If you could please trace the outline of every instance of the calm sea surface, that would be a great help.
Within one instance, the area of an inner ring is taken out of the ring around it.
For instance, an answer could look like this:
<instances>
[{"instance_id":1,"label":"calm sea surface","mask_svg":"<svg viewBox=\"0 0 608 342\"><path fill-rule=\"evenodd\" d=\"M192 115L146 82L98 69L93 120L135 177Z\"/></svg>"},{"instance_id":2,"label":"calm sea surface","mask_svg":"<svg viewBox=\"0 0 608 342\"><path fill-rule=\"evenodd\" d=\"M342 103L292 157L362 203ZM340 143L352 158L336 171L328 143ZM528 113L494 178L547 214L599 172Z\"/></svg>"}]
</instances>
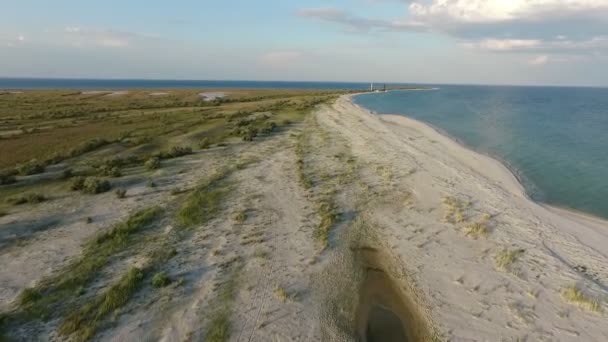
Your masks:
<instances>
[{"instance_id":1,"label":"calm sea surface","mask_svg":"<svg viewBox=\"0 0 608 342\"><path fill-rule=\"evenodd\" d=\"M369 89L370 83L330 82L293 82L271 81L224 81L202 80L149 80L121 79L54 79L32 78L0 78L0 89L127 89L150 88L254 88L311 89ZM391 84L394 86L398 84Z\"/></svg>"},{"instance_id":2,"label":"calm sea surface","mask_svg":"<svg viewBox=\"0 0 608 342\"><path fill-rule=\"evenodd\" d=\"M476 150L496 157L514 169L523 182L530 196L538 201L587 212L608 219L608 88L505 87L481 86L438 86L438 90L424 91L402 91L366 94L355 97L356 103L375 112L405 115L431 124Z\"/></svg>"}]
</instances>

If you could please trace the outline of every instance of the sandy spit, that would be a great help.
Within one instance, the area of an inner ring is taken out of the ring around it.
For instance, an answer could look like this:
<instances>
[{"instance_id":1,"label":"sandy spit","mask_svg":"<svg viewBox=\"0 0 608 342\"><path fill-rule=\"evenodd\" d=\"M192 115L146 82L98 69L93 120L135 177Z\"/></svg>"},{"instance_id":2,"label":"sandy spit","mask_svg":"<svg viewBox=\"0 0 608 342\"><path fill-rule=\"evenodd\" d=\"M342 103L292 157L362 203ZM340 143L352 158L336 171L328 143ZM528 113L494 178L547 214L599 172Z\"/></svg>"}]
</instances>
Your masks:
<instances>
[{"instance_id":1,"label":"sandy spit","mask_svg":"<svg viewBox=\"0 0 608 342\"><path fill-rule=\"evenodd\" d=\"M608 290L608 222L536 203L529 199L514 175L498 161L470 150L419 121L397 115L376 115L352 103L350 96L344 96L319 120L350 141L355 155L360 159L395 170L394 184L409 187L413 195L412 212L404 218L389 214L381 209L372 213L387 241L392 241L392 252L398 255L415 278L416 284L428 300L434 321L444 336L451 341L549 340L554 341L608 341L608 325L606 321ZM576 287L586 299L598 305L593 309L585 308L585 303L568 301L562 293L569 287ZM467 233L467 227L480 222L487 228L487 235L478 237ZM502 267L499 260L504 251L515 251L514 261ZM462 217L455 217L453 204L445 204L448 197L453 199Z\"/></svg>"}]
</instances>

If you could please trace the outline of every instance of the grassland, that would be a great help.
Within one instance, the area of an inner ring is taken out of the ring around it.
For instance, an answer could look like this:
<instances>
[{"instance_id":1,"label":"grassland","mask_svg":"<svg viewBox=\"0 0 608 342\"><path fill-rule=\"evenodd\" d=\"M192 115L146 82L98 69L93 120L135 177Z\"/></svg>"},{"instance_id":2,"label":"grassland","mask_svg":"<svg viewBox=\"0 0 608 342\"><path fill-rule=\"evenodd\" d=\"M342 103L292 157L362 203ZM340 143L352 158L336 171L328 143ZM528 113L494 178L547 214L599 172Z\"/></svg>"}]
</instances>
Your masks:
<instances>
[{"instance_id":1,"label":"grassland","mask_svg":"<svg viewBox=\"0 0 608 342\"><path fill-rule=\"evenodd\" d=\"M232 141L250 141L259 136L264 136L298 122L315 105L334 97L338 92L326 91L276 90L226 90L227 97L205 102L200 95L201 90L167 90L165 96L150 96L150 91L134 90L118 96L110 96L106 93L93 93L70 91L28 91L21 93L3 93L0 97L0 186L0 198L12 198L12 201L0 201L0 211L7 212L14 203L29 203L31 196L24 198L22 194L31 189L37 189L41 196L70 187L71 178L77 176L94 176L100 178L116 178L122 176L124 169L143 165L150 170L162 168L163 160L183 155L189 152ZM51 168L61 171L32 183L31 179Z\"/></svg>"}]
</instances>

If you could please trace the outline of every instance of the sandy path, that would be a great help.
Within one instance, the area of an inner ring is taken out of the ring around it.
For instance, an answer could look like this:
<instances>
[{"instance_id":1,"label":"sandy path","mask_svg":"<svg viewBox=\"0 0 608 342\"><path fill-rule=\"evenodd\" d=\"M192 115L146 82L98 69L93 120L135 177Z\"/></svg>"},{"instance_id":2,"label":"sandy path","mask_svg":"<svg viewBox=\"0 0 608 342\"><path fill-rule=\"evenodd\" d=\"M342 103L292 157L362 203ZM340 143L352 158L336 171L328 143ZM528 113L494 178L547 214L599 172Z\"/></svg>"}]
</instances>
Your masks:
<instances>
[{"instance_id":1,"label":"sandy path","mask_svg":"<svg viewBox=\"0 0 608 342\"><path fill-rule=\"evenodd\" d=\"M327 108L318 114L321 125L350 141L355 156L365 163L384 166L392 172L393 185L409 188L414 195L412 210L396 212L388 207L377 207L370 213L391 247L413 274L420 289L429 300L435 322L450 340L488 340L526 338L530 340L599 341L608 339L608 327L605 323L606 297L608 293L608 239L606 235L608 225L604 222L578 219L572 215L566 216L527 200L513 175L497 161L466 149L422 123L399 116L376 116L352 104L347 97L343 97L331 108ZM600 303L603 312L589 312L565 302L560 293L565 287L576 285L586 294ZM470 207L463 209L466 222L461 224L446 222L443 218L445 209L440 200L447 195L470 203ZM475 240L464 235L463 228L469 222L479 221L484 214L490 214L488 237ZM494 257L503 248L525 250L507 272L496 269Z\"/></svg>"}]
</instances>

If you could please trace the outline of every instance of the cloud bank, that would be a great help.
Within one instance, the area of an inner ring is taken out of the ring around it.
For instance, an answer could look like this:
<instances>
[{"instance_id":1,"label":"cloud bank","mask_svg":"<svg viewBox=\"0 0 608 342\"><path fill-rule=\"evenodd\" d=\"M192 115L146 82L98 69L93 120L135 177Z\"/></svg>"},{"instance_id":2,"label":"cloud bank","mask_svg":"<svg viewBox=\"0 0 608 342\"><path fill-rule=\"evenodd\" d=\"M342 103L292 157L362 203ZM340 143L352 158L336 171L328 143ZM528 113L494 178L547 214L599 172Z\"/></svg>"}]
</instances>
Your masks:
<instances>
[{"instance_id":1,"label":"cloud bank","mask_svg":"<svg viewBox=\"0 0 608 342\"><path fill-rule=\"evenodd\" d=\"M349 31L365 33L375 31L409 31L438 33L458 40L463 46L491 52L534 52L580 54L608 55L608 0L434 0L418 1L404 1L404 12L396 19L389 20L357 16L343 10L332 8L302 9L297 14L302 17L308 17L341 25Z\"/></svg>"}]
</instances>

